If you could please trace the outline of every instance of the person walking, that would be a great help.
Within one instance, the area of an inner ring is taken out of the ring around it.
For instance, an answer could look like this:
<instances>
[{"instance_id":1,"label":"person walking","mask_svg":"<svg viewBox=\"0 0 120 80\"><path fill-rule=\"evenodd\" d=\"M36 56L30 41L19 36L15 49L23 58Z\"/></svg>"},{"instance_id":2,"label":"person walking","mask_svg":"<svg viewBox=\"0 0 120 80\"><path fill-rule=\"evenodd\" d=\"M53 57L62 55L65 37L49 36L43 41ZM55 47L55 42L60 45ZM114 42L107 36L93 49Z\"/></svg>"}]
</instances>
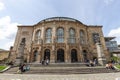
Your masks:
<instances>
[{"instance_id":1,"label":"person walking","mask_svg":"<svg viewBox=\"0 0 120 80\"><path fill-rule=\"evenodd\" d=\"M46 65L50 64L49 63L49 59L46 60Z\"/></svg>"}]
</instances>

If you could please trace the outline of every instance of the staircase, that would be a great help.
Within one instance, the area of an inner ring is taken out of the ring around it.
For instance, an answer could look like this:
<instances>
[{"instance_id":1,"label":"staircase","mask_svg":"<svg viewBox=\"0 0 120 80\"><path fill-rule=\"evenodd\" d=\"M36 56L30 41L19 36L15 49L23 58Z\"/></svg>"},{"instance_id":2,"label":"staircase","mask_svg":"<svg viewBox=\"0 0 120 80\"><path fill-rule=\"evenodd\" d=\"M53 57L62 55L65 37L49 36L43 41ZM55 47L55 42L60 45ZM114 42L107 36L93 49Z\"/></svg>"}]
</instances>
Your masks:
<instances>
[{"instance_id":1,"label":"staircase","mask_svg":"<svg viewBox=\"0 0 120 80\"><path fill-rule=\"evenodd\" d=\"M20 67L11 67L11 68L4 72L4 73L8 73L12 74L17 73L17 72L19 68Z\"/></svg>"},{"instance_id":2,"label":"staircase","mask_svg":"<svg viewBox=\"0 0 120 80\"><path fill-rule=\"evenodd\" d=\"M39 63L30 63L27 65L30 65L32 67L87 67L85 66L89 64L87 63L51 63L48 65L42 65Z\"/></svg>"},{"instance_id":3,"label":"staircase","mask_svg":"<svg viewBox=\"0 0 120 80\"><path fill-rule=\"evenodd\" d=\"M47 68L49 67L41 68L31 67L30 71L26 71L25 74L88 74L101 73L107 73L118 72L115 70L109 70L103 67L62 67L64 68L59 67L55 68L57 67Z\"/></svg>"},{"instance_id":4,"label":"staircase","mask_svg":"<svg viewBox=\"0 0 120 80\"><path fill-rule=\"evenodd\" d=\"M29 64L30 66L30 70L23 73L24 74L88 74L103 73L108 73L119 72L116 70L109 70L102 66L91 67L87 67L86 64L78 63L74 63L70 64L72 63L66 64L63 63L59 64L53 64L47 65L33 64ZM14 67L5 72L6 73L17 73L18 67Z\"/></svg>"}]
</instances>

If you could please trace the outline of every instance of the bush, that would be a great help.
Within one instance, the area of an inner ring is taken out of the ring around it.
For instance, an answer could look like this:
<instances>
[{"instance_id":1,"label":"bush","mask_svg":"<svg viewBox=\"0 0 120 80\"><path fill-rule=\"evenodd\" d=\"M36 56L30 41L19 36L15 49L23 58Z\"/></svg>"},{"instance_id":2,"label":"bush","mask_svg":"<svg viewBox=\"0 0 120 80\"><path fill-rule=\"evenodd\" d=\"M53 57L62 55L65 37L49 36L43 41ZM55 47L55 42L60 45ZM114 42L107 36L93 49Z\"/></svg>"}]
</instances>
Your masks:
<instances>
[{"instance_id":1,"label":"bush","mask_svg":"<svg viewBox=\"0 0 120 80\"><path fill-rule=\"evenodd\" d=\"M120 59L119 57L113 56L112 58L111 56L111 61L115 61L113 62L118 63Z\"/></svg>"},{"instance_id":2,"label":"bush","mask_svg":"<svg viewBox=\"0 0 120 80\"><path fill-rule=\"evenodd\" d=\"M116 65L116 67L120 69L120 65Z\"/></svg>"}]
</instances>

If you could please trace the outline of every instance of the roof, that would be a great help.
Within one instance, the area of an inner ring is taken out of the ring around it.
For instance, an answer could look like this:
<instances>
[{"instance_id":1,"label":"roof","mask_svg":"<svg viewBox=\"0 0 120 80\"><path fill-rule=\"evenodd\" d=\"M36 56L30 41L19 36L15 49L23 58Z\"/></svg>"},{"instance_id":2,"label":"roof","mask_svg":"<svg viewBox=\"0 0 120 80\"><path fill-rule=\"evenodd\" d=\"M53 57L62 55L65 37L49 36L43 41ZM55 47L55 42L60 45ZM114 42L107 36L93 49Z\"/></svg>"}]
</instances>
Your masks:
<instances>
[{"instance_id":1,"label":"roof","mask_svg":"<svg viewBox=\"0 0 120 80\"><path fill-rule=\"evenodd\" d=\"M38 24L43 22L56 21L67 21L78 22L82 24L84 24L78 20L74 19L75 18L63 17L50 17L52 18L48 18L43 20L38 23Z\"/></svg>"},{"instance_id":2,"label":"roof","mask_svg":"<svg viewBox=\"0 0 120 80\"><path fill-rule=\"evenodd\" d=\"M120 54L120 49L116 50L115 49L112 53L116 54Z\"/></svg>"},{"instance_id":3,"label":"roof","mask_svg":"<svg viewBox=\"0 0 120 80\"><path fill-rule=\"evenodd\" d=\"M105 41L109 41L116 38L117 37L104 37Z\"/></svg>"},{"instance_id":4,"label":"roof","mask_svg":"<svg viewBox=\"0 0 120 80\"><path fill-rule=\"evenodd\" d=\"M90 27L104 27L101 25L86 25L81 22L78 20L73 18L67 17L50 17L52 18L47 18L42 20L36 24L32 25L18 25L18 27L32 27L39 24L46 22L57 21L64 21L77 22L83 25Z\"/></svg>"}]
</instances>

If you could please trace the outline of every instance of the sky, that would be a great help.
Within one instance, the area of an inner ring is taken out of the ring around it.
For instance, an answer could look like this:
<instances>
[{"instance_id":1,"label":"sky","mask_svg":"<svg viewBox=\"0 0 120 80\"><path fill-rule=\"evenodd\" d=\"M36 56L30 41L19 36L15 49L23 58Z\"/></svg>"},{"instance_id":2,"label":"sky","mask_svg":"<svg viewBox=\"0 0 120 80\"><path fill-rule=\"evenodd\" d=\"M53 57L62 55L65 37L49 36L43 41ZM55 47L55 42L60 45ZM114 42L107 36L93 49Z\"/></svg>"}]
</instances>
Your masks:
<instances>
[{"instance_id":1,"label":"sky","mask_svg":"<svg viewBox=\"0 0 120 80\"><path fill-rule=\"evenodd\" d=\"M17 25L32 25L36 24L42 20L47 18L54 17L68 17L73 18L78 20L84 24L89 25L101 25L103 26L103 30L104 36L115 36L116 38L117 43L120 44L120 0L0 0L0 48L8 50L10 47L14 45L15 38L17 30Z\"/></svg>"}]
</instances>

